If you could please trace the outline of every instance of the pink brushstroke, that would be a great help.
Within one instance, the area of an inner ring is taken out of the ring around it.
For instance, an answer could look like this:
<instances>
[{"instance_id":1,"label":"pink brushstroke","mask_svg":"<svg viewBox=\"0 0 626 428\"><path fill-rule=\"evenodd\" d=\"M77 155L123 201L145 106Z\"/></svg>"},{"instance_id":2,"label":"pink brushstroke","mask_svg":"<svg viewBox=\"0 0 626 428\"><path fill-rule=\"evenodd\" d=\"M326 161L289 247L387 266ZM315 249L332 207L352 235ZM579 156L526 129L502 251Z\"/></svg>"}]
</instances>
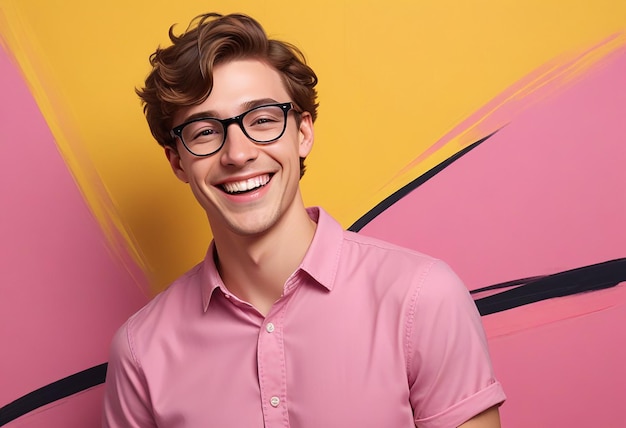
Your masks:
<instances>
[{"instance_id":1,"label":"pink brushstroke","mask_svg":"<svg viewBox=\"0 0 626 428\"><path fill-rule=\"evenodd\" d=\"M626 215L626 122L623 118L626 107L626 49L621 49L620 54L598 64L586 78L558 94L534 104L487 141L387 210L363 229L363 233L391 238L398 243L423 250L452 261L471 289L512 279L554 272L625 256L626 230L622 223Z\"/></svg>"},{"instance_id":2,"label":"pink brushstroke","mask_svg":"<svg viewBox=\"0 0 626 428\"><path fill-rule=\"evenodd\" d=\"M431 254L449 262L471 289L515 279L553 273L626 256L626 119L626 49L621 46L581 74L562 74L559 79L546 80L537 92L525 92L525 98L513 100L514 106L503 105L492 117L510 117L510 123L489 139L392 206L363 228L362 232ZM626 427L623 403L626 390L626 284L622 283L615 288L540 302L483 317L496 370L507 392L508 401L502 409L503 425L512 428L533 426L550 427L571 426ZM472 116L480 121L483 114Z\"/></svg>"},{"instance_id":3,"label":"pink brushstroke","mask_svg":"<svg viewBox=\"0 0 626 428\"><path fill-rule=\"evenodd\" d=\"M148 301L147 281L127 254L123 260L118 250L112 250L110 244L85 202L58 150L52 135L15 64L0 45L0 140L4 154L0 159L0 286L0 341L2 348L0 355L0 407L38 388L72 374L107 361L109 343L113 333L128 316ZM61 412L66 414L64 427L99 426L100 392L87 393L78 400L68 399L42 410L48 413L43 420L55 420L53 414ZM19 426L43 426L36 422L28 423L30 414L22 419ZM127 266L134 266L132 273Z\"/></svg>"},{"instance_id":4,"label":"pink brushstroke","mask_svg":"<svg viewBox=\"0 0 626 428\"><path fill-rule=\"evenodd\" d=\"M584 74L586 67L593 62L595 56L602 55L606 51L616 50L611 54L618 55L626 42L626 33L619 33L611 36L599 43L581 52L564 56L543 65L512 85L485 105L470 115L398 172L395 176L400 176L419 164L455 139L460 138L459 144L460 148L464 147L504 126L529 107L547 97L554 96L556 92L567 87L569 83ZM610 58L604 58L605 62Z\"/></svg>"}]
</instances>

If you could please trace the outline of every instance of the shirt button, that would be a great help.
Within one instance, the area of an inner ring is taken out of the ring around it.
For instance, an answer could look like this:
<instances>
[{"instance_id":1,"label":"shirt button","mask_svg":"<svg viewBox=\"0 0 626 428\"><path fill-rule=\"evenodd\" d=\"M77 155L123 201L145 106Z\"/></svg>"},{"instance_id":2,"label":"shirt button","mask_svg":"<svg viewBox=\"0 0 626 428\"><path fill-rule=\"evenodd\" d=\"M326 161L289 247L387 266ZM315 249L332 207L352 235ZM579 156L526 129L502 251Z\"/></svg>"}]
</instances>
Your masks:
<instances>
[{"instance_id":1,"label":"shirt button","mask_svg":"<svg viewBox=\"0 0 626 428\"><path fill-rule=\"evenodd\" d=\"M269 333L270 333L274 332L275 328L274 324L270 322L271 323L267 323L266 327L266 331Z\"/></svg>"},{"instance_id":2,"label":"shirt button","mask_svg":"<svg viewBox=\"0 0 626 428\"><path fill-rule=\"evenodd\" d=\"M280 400L279 397L275 396L274 396L270 398L270 403L272 407L276 407L280 404Z\"/></svg>"}]
</instances>

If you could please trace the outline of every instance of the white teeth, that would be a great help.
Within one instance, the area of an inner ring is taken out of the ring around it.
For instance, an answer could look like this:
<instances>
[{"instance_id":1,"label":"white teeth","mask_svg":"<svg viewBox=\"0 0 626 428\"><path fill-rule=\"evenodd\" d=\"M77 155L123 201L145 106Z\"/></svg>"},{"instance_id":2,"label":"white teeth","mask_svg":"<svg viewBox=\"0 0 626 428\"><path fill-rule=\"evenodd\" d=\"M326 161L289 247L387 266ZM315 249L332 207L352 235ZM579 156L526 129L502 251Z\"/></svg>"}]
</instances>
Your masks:
<instances>
[{"instance_id":1,"label":"white teeth","mask_svg":"<svg viewBox=\"0 0 626 428\"><path fill-rule=\"evenodd\" d=\"M255 177L245 180L237 182L231 182L223 184L224 190L229 193L237 193L242 192L249 191L262 186L268 183L270 179L269 174L259 176Z\"/></svg>"}]
</instances>

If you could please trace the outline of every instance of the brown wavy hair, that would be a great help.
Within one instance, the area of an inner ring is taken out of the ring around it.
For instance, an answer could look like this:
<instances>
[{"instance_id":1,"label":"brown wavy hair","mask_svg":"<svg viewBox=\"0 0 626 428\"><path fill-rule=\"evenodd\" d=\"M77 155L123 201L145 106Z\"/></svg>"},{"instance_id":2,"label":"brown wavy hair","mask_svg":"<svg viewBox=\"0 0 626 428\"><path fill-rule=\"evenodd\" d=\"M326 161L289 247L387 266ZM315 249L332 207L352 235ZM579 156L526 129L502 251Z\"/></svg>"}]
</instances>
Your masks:
<instances>
[{"instance_id":1,"label":"brown wavy hair","mask_svg":"<svg viewBox=\"0 0 626 428\"><path fill-rule=\"evenodd\" d=\"M169 35L172 45L165 48L158 48L150 57L151 71L146 79L144 88L135 90L143 102L143 109L152 134L160 145L176 148L176 142L170 133L174 116L179 109L199 104L205 101L211 93L213 85L213 70L216 65L232 60L253 58L265 62L278 71L289 94L298 111L310 113L314 122L317 116L317 76L307 64L303 53L295 46L286 42L269 39L261 25L251 17L241 14L222 15L217 13L208 13L194 18L185 32L178 36L174 34L174 24L169 28ZM304 172L304 159L301 159L301 177Z\"/></svg>"}]
</instances>

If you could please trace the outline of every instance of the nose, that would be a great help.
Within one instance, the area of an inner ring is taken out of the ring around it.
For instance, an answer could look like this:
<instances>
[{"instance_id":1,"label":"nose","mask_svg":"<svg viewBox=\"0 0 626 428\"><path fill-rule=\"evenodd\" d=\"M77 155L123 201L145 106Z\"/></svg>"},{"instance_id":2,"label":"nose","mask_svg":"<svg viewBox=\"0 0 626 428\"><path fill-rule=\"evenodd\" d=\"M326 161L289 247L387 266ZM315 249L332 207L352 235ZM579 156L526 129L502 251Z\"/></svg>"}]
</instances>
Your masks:
<instances>
[{"instance_id":1,"label":"nose","mask_svg":"<svg viewBox=\"0 0 626 428\"><path fill-rule=\"evenodd\" d=\"M256 159L258 155L258 146L246 136L240 126L236 123L230 123L226 130L226 138L224 145L220 151L221 161L224 166L242 166Z\"/></svg>"}]
</instances>

